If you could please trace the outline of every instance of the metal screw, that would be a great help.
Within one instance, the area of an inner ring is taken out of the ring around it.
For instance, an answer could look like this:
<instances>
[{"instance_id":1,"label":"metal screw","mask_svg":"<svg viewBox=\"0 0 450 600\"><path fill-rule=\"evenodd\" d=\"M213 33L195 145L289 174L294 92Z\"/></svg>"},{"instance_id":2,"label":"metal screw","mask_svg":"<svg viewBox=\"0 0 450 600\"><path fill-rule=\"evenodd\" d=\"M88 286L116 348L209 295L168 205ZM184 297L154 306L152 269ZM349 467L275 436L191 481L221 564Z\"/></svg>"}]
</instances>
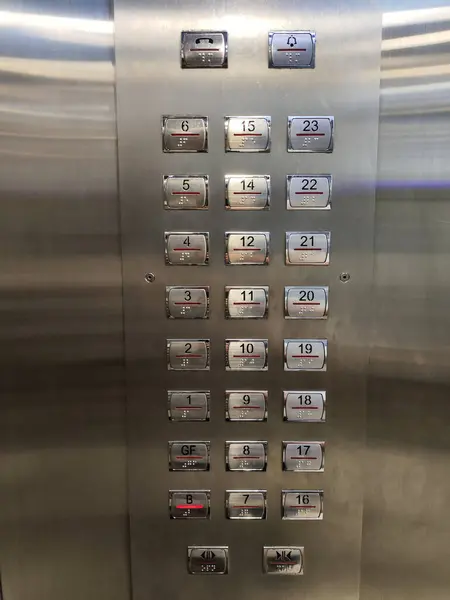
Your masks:
<instances>
[{"instance_id":1,"label":"metal screw","mask_svg":"<svg viewBox=\"0 0 450 600\"><path fill-rule=\"evenodd\" d=\"M153 283L155 281L156 277L153 273L147 273L144 278L147 283Z\"/></svg>"},{"instance_id":2,"label":"metal screw","mask_svg":"<svg viewBox=\"0 0 450 600\"><path fill-rule=\"evenodd\" d=\"M349 281L351 276L350 277L350 273L346 272L342 272L339 277L341 282L345 283Z\"/></svg>"}]
</instances>

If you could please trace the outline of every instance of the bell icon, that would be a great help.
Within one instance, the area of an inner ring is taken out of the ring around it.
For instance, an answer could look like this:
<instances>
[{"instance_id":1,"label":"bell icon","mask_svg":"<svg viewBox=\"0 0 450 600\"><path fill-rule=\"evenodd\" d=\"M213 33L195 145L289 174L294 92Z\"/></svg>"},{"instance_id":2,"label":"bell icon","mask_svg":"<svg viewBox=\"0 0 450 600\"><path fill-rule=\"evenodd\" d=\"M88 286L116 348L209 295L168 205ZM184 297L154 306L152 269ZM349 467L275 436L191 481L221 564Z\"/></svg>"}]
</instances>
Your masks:
<instances>
[{"instance_id":1,"label":"bell icon","mask_svg":"<svg viewBox=\"0 0 450 600\"><path fill-rule=\"evenodd\" d=\"M295 37L293 36L289 36L287 42L288 46L290 46L292 48L297 45L297 41Z\"/></svg>"}]
</instances>

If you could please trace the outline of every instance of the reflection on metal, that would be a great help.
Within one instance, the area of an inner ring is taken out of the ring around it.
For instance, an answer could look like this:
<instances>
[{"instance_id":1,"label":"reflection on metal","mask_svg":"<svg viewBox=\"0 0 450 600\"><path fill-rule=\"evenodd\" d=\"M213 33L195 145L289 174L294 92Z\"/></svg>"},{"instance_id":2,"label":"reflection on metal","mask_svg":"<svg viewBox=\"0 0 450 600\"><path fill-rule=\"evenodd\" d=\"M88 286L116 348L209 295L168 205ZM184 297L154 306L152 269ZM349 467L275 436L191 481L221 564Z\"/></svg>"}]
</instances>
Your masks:
<instances>
[{"instance_id":1,"label":"reflection on metal","mask_svg":"<svg viewBox=\"0 0 450 600\"><path fill-rule=\"evenodd\" d=\"M119 246L113 28L110 3L106 0L38 1L4 0L0 12L0 189L2 217L0 221L0 266L2 395L0 425L1 467L0 561L5 598L27 600L130 600L128 556L125 427L121 264Z\"/></svg>"},{"instance_id":2,"label":"reflection on metal","mask_svg":"<svg viewBox=\"0 0 450 600\"><path fill-rule=\"evenodd\" d=\"M450 8L447 2L428 0L402 1L384 0L380 123L375 251L374 323L372 337L367 422L368 449L365 470L365 498L362 549L361 600L396 599L421 600L426 597L444 600L449 596L450 582L447 555L450 524L448 508L450 459L447 425L450 421L449 378L450 351L449 342L450 239L449 232L450 215L449 190L450 133L448 111L450 83L448 43L435 43L450 39Z\"/></svg>"}]
</instances>

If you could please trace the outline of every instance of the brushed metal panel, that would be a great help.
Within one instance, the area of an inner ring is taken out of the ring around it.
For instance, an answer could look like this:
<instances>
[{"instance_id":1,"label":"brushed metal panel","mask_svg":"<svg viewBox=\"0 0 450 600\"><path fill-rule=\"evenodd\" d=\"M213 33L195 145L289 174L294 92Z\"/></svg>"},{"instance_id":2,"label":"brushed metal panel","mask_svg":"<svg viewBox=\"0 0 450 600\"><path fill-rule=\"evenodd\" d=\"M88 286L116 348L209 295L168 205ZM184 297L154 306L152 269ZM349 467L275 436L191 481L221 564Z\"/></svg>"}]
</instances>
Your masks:
<instances>
[{"instance_id":1,"label":"brushed metal panel","mask_svg":"<svg viewBox=\"0 0 450 600\"><path fill-rule=\"evenodd\" d=\"M450 472L449 424L450 420L449 334L450 244L449 170L450 152L449 90L450 4L441 0L385 0L383 6L382 75L375 251L374 327L368 403L368 455L364 515L361 600L447 600L449 596L450 574L448 567Z\"/></svg>"},{"instance_id":2,"label":"brushed metal panel","mask_svg":"<svg viewBox=\"0 0 450 600\"><path fill-rule=\"evenodd\" d=\"M362 451L364 444L366 378L378 116L381 16L371 3L281 0L272 3L207 0L167 1L115 0L118 126L127 370L132 577L134 600L157 598L210 600L243 597L253 600L294 599L300 594L311 600L357 600L359 592L360 549L362 514ZM318 34L315 70L268 69L268 31L291 29L312 29ZM180 69L180 31L185 30L228 30L229 69ZM209 146L206 154L163 154L161 150L161 115L200 114L209 117ZM335 120L335 146L331 154L288 154L286 136L288 115L332 115ZM207 211L165 211L159 185L163 175L170 173L202 173L210 175L211 200ZM224 115L271 115L272 139L271 153L224 153ZM287 173L333 174L333 208L328 211L287 212L284 204ZM270 174L273 200L269 211L225 211L223 195L224 176L235 173ZM330 285L330 310L328 320L299 323L283 319L284 285ZM164 231L210 231L210 266L177 268L164 265ZM224 231L271 231L271 262L266 266L224 266ZM211 285L211 312L209 321L168 321L165 315L165 286L182 285ZM271 307L268 320L225 320L222 291L226 285L270 285ZM285 266L285 231L332 231L331 266ZM283 338L329 339L329 367L326 373L284 373L283 368ZM206 373L167 372L165 362L166 338L211 339L211 370ZM282 423L282 390L300 388L327 390L327 423ZM281 465L282 439L325 439L328 445L325 473L282 473ZM166 411L167 389L211 389L211 421L207 423L169 423ZM282 522L279 507L281 489L325 489L325 519L320 522ZM269 389L268 422L228 423L224 418L225 389ZM225 372L224 339L269 339L269 370L265 372ZM169 439L211 440L211 469L209 473L168 473L166 453ZM241 473L225 472L224 459L225 440L269 440L268 472ZM226 521L224 506L225 489L268 489L268 519L260 522ZM211 489L211 520L200 522L169 520L166 493L174 489ZM230 573L222 577L195 578L187 575L186 548L191 545L230 546ZM305 546L305 573L302 578L271 578L262 574L262 550L264 546ZM338 278L343 270L352 275L345 285ZM145 283L145 273L154 273L154 284Z\"/></svg>"},{"instance_id":3,"label":"brushed metal panel","mask_svg":"<svg viewBox=\"0 0 450 600\"><path fill-rule=\"evenodd\" d=\"M124 384L120 257L118 231L117 173L113 54L113 24L108 0L2 1L0 8L0 173L1 339L2 391L0 425L0 561L5 599L16 600L125 600L129 597L124 410Z\"/></svg>"}]
</instances>

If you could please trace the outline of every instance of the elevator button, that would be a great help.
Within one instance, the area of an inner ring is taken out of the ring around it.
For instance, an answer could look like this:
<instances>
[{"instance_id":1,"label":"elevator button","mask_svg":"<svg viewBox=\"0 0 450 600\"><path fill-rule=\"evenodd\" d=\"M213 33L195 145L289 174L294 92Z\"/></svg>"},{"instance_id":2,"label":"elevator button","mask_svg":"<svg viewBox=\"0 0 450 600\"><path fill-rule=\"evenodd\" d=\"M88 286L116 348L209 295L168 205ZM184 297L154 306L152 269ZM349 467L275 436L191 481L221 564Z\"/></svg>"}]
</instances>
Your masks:
<instances>
[{"instance_id":1,"label":"elevator button","mask_svg":"<svg viewBox=\"0 0 450 600\"><path fill-rule=\"evenodd\" d=\"M169 441L169 471L209 471L210 465L210 442L186 441Z\"/></svg>"},{"instance_id":2,"label":"elevator button","mask_svg":"<svg viewBox=\"0 0 450 600\"><path fill-rule=\"evenodd\" d=\"M274 575L303 575L303 562L304 548L297 546L265 546L263 550L263 570L265 574Z\"/></svg>"},{"instance_id":3,"label":"elevator button","mask_svg":"<svg viewBox=\"0 0 450 600\"><path fill-rule=\"evenodd\" d=\"M279 31L279 32L269 32L269 67L274 68L315 68L315 49L316 37L314 32L310 31Z\"/></svg>"},{"instance_id":4,"label":"elevator button","mask_svg":"<svg viewBox=\"0 0 450 600\"><path fill-rule=\"evenodd\" d=\"M228 519L247 520L260 520L266 518L267 502L267 492L264 490L226 490L226 514Z\"/></svg>"},{"instance_id":5,"label":"elevator button","mask_svg":"<svg viewBox=\"0 0 450 600\"><path fill-rule=\"evenodd\" d=\"M209 340L205 339L167 339L167 364L169 370L209 370L210 366L209 364L210 344Z\"/></svg>"},{"instance_id":6,"label":"elevator button","mask_svg":"<svg viewBox=\"0 0 450 600\"><path fill-rule=\"evenodd\" d=\"M194 265L207 265L209 261L209 234L205 232L198 233L192 232L165 232L165 252L166 264L171 265L181 265L185 266Z\"/></svg>"},{"instance_id":7,"label":"elevator button","mask_svg":"<svg viewBox=\"0 0 450 600\"><path fill-rule=\"evenodd\" d=\"M271 141L271 118L267 116L234 116L230 117L225 117L225 150L228 152L269 152Z\"/></svg>"},{"instance_id":8,"label":"elevator button","mask_svg":"<svg viewBox=\"0 0 450 600\"><path fill-rule=\"evenodd\" d=\"M163 116L162 123L163 151L167 153L180 152L207 152L208 148L208 118L201 116Z\"/></svg>"},{"instance_id":9,"label":"elevator button","mask_svg":"<svg viewBox=\"0 0 450 600\"><path fill-rule=\"evenodd\" d=\"M327 317L328 311L328 287L308 286L299 286L293 287L289 286L285 288L285 319L323 319Z\"/></svg>"},{"instance_id":10,"label":"elevator button","mask_svg":"<svg viewBox=\"0 0 450 600\"><path fill-rule=\"evenodd\" d=\"M334 121L333 117L297 116L288 116L288 152L321 152L330 153L333 149L333 139Z\"/></svg>"},{"instance_id":11,"label":"elevator button","mask_svg":"<svg viewBox=\"0 0 450 600\"><path fill-rule=\"evenodd\" d=\"M225 177L225 190L226 208L233 210L261 210L269 208L270 200L270 176L266 175L234 175Z\"/></svg>"},{"instance_id":12,"label":"elevator button","mask_svg":"<svg viewBox=\"0 0 450 600\"><path fill-rule=\"evenodd\" d=\"M171 519L210 519L210 490L169 490L169 513Z\"/></svg>"},{"instance_id":13,"label":"elevator button","mask_svg":"<svg viewBox=\"0 0 450 600\"><path fill-rule=\"evenodd\" d=\"M298 371L302 370L311 371L325 371L327 367L327 340L319 339L284 339L284 367L285 371Z\"/></svg>"},{"instance_id":14,"label":"elevator button","mask_svg":"<svg viewBox=\"0 0 450 600\"><path fill-rule=\"evenodd\" d=\"M292 422L321 422L325 421L326 391L284 391L284 420Z\"/></svg>"},{"instance_id":15,"label":"elevator button","mask_svg":"<svg viewBox=\"0 0 450 600\"><path fill-rule=\"evenodd\" d=\"M323 491L319 490L282 490L282 516L283 520L323 520Z\"/></svg>"},{"instance_id":16,"label":"elevator button","mask_svg":"<svg viewBox=\"0 0 450 600\"><path fill-rule=\"evenodd\" d=\"M204 175L166 175L163 180L164 200L164 205L166 209L176 210L203 209L208 208L208 176Z\"/></svg>"},{"instance_id":17,"label":"elevator button","mask_svg":"<svg viewBox=\"0 0 450 600\"><path fill-rule=\"evenodd\" d=\"M324 469L324 442L294 441L290 442L283 442L283 470L299 472L307 471L322 472Z\"/></svg>"},{"instance_id":18,"label":"elevator button","mask_svg":"<svg viewBox=\"0 0 450 600\"><path fill-rule=\"evenodd\" d=\"M226 469L229 471L265 471L267 463L267 441L240 441L232 442L228 441L226 444Z\"/></svg>"},{"instance_id":19,"label":"elevator button","mask_svg":"<svg viewBox=\"0 0 450 600\"><path fill-rule=\"evenodd\" d=\"M169 420L174 421L209 421L210 415L210 391L192 391L188 390L184 391L176 391L168 390L168 412Z\"/></svg>"},{"instance_id":20,"label":"elevator button","mask_svg":"<svg viewBox=\"0 0 450 600\"><path fill-rule=\"evenodd\" d=\"M269 242L270 236L269 232L227 232L225 235L225 263L229 265L268 265L269 261Z\"/></svg>"},{"instance_id":21,"label":"elevator button","mask_svg":"<svg viewBox=\"0 0 450 600\"><path fill-rule=\"evenodd\" d=\"M174 319L206 319L209 315L209 287L183 286L166 286L166 309L168 317Z\"/></svg>"},{"instance_id":22,"label":"elevator button","mask_svg":"<svg viewBox=\"0 0 450 600\"><path fill-rule=\"evenodd\" d=\"M223 575L228 573L228 565L229 561L228 554L228 546L188 546L188 572L191 574L212 574Z\"/></svg>"},{"instance_id":23,"label":"elevator button","mask_svg":"<svg viewBox=\"0 0 450 600\"><path fill-rule=\"evenodd\" d=\"M260 339L228 339L226 342L226 370L251 371L266 371L268 368L268 340Z\"/></svg>"},{"instance_id":24,"label":"elevator button","mask_svg":"<svg viewBox=\"0 0 450 600\"><path fill-rule=\"evenodd\" d=\"M286 265L329 265L330 243L330 232L286 232Z\"/></svg>"},{"instance_id":25,"label":"elevator button","mask_svg":"<svg viewBox=\"0 0 450 600\"><path fill-rule=\"evenodd\" d=\"M228 55L227 32L223 31L217 31L213 32L207 31L182 31L181 38L181 64L182 68L227 68L228 64Z\"/></svg>"},{"instance_id":26,"label":"elevator button","mask_svg":"<svg viewBox=\"0 0 450 600\"><path fill-rule=\"evenodd\" d=\"M230 390L226 392L226 421L263 421L267 420L267 401L268 391L246 391Z\"/></svg>"},{"instance_id":27,"label":"elevator button","mask_svg":"<svg viewBox=\"0 0 450 600\"><path fill-rule=\"evenodd\" d=\"M320 209L331 209L331 200L332 180L331 175L287 175L287 210Z\"/></svg>"},{"instance_id":28,"label":"elevator button","mask_svg":"<svg viewBox=\"0 0 450 600\"><path fill-rule=\"evenodd\" d=\"M269 290L268 286L252 287L245 287L227 286L225 289L225 314L226 318L237 319L243 319L262 318L267 317L268 309L268 298Z\"/></svg>"}]
</instances>

